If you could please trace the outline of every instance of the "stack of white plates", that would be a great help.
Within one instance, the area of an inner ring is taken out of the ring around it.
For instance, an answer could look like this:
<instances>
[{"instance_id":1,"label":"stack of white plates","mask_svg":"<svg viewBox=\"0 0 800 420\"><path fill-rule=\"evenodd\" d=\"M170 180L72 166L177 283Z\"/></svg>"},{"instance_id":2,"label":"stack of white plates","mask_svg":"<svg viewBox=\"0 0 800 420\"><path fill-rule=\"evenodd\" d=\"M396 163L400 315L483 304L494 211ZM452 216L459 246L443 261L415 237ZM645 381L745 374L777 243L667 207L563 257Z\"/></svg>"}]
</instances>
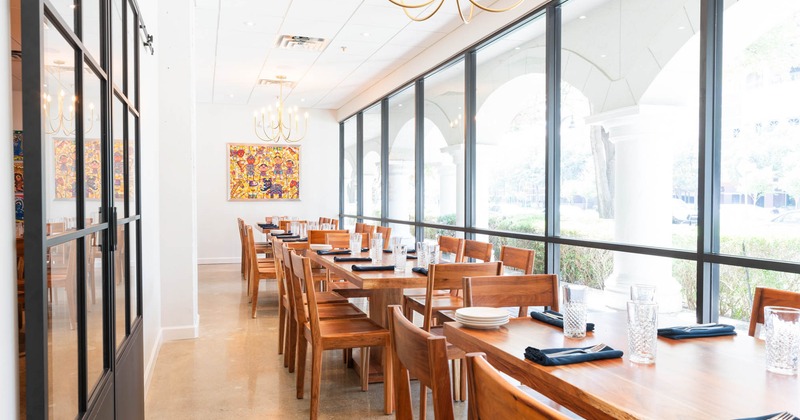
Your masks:
<instances>
[{"instance_id":1,"label":"stack of white plates","mask_svg":"<svg viewBox=\"0 0 800 420\"><path fill-rule=\"evenodd\" d=\"M467 307L457 309L455 313L455 319L465 326L478 329L488 329L495 328L508 323L509 317L509 312L501 308L477 307Z\"/></svg>"},{"instance_id":2,"label":"stack of white plates","mask_svg":"<svg viewBox=\"0 0 800 420\"><path fill-rule=\"evenodd\" d=\"M332 246L328 244L310 244L310 249L313 250L325 250L323 251L331 250L332 248Z\"/></svg>"}]
</instances>

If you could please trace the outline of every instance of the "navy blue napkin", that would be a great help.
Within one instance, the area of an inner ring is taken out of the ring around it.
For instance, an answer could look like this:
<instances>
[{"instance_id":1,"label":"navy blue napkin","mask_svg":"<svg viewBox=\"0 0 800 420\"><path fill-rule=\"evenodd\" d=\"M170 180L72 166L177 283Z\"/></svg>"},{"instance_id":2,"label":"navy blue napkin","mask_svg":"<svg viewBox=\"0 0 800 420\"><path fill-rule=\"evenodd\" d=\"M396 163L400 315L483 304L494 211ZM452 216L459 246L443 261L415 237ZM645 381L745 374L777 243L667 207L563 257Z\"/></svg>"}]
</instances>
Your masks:
<instances>
[{"instance_id":1,"label":"navy blue napkin","mask_svg":"<svg viewBox=\"0 0 800 420\"><path fill-rule=\"evenodd\" d=\"M271 236L280 237L292 236L294 234L291 232L285 232L283 233L270 233Z\"/></svg>"},{"instance_id":2,"label":"navy blue napkin","mask_svg":"<svg viewBox=\"0 0 800 420\"><path fill-rule=\"evenodd\" d=\"M394 265L382 266L360 265L352 265L352 270L355 271L389 271L394 270L395 266Z\"/></svg>"},{"instance_id":3,"label":"navy blue napkin","mask_svg":"<svg viewBox=\"0 0 800 420\"><path fill-rule=\"evenodd\" d=\"M416 253L416 249L408 249L407 252L407 254L412 254ZM386 253L392 253L392 250L390 249L384 249L383 252Z\"/></svg>"},{"instance_id":4,"label":"navy blue napkin","mask_svg":"<svg viewBox=\"0 0 800 420\"><path fill-rule=\"evenodd\" d=\"M287 238L283 238L282 241L285 242L307 242L308 240L308 238L293 238L295 239Z\"/></svg>"},{"instance_id":5,"label":"navy blue napkin","mask_svg":"<svg viewBox=\"0 0 800 420\"><path fill-rule=\"evenodd\" d=\"M588 354L584 353L573 353L556 357L551 357L547 355L573 349L574 348L565 348L539 349L531 347L527 347L525 351L525 358L539 364L546 366L554 366L570 364L590 361L604 359L620 358L624 355L622 351L606 346L603 350L593 353ZM582 348L587 349L592 346L587 347Z\"/></svg>"},{"instance_id":6,"label":"navy blue napkin","mask_svg":"<svg viewBox=\"0 0 800 420\"><path fill-rule=\"evenodd\" d=\"M783 412L777 412L779 413L775 413L762 416L753 417L741 418L735 420L767 420L772 419L781 414L783 414ZM798 416L793 416L792 419L794 420L798 420Z\"/></svg>"},{"instance_id":7,"label":"navy blue napkin","mask_svg":"<svg viewBox=\"0 0 800 420\"><path fill-rule=\"evenodd\" d=\"M699 338L704 337L724 336L737 335L734 326L725 324L717 324L710 326L683 326L664 328L658 329L658 335L664 337L672 339Z\"/></svg>"},{"instance_id":8,"label":"navy blue napkin","mask_svg":"<svg viewBox=\"0 0 800 420\"><path fill-rule=\"evenodd\" d=\"M563 329L563 315L558 312L550 310L545 310L544 313L535 311L531 311L530 315L532 318ZM587 323L586 330L589 331L593 331L596 325L592 323ZM553 318L544 314L550 314L554 316ZM561 319L555 319L554 317L557 317Z\"/></svg>"},{"instance_id":9,"label":"navy blue napkin","mask_svg":"<svg viewBox=\"0 0 800 420\"><path fill-rule=\"evenodd\" d=\"M276 238L283 239L299 239L300 237L299 235L287 234L283 234L281 235L276 235L275 234Z\"/></svg>"},{"instance_id":10,"label":"navy blue napkin","mask_svg":"<svg viewBox=\"0 0 800 420\"><path fill-rule=\"evenodd\" d=\"M258 226L262 228L263 229L279 229L279 226L274 224L268 223L258 223Z\"/></svg>"},{"instance_id":11,"label":"navy blue napkin","mask_svg":"<svg viewBox=\"0 0 800 420\"><path fill-rule=\"evenodd\" d=\"M350 250L319 250L317 251L318 255L348 255L352 254Z\"/></svg>"},{"instance_id":12,"label":"navy blue napkin","mask_svg":"<svg viewBox=\"0 0 800 420\"><path fill-rule=\"evenodd\" d=\"M414 272L422 274L427 276L428 274L428 269L423 267L413 267L412 270Z\"/></svg>"},{"instance_id":13,"label":"navy blue napkin","mask_svg":"<svg viewBox=\"0 0 800 420\"><path fill-rule=\"evenodd\" d=\"M337 256L332 259L336 262L372 262L371 258L367 257L339 257Z\"/></svg>"}]
</instances>

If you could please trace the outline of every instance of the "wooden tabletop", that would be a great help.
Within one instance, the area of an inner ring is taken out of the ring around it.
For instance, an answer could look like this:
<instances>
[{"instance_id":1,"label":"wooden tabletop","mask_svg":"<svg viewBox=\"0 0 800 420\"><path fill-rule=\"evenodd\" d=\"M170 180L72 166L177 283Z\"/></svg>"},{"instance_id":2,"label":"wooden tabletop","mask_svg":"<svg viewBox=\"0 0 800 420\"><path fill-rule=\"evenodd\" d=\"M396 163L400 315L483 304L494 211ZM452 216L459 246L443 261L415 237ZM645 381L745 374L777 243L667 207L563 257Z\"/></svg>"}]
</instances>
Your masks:
<instances>
[{"instance_id":1,"label":"wooden tabletop","mask_svg":"<svg viewBox=\"0 0 800 420\"><path fill-rule=\"evenodd\" d=\"M416 260L407 260L405 272L399 273L392 270L386 271L352 271L352 265L393 265L393 260L391 254L382 252L382 260L378 262L334 262L335 255L320 255L313 251L308 253L312 261L320 264L331 271L335 277L344 278L359 287L366 290L387 289L426 288L427 276L410 271ZM341 257L369 257L368 252L357 252L351 255L337 255Z\"/></svg>"},{"instance_id":2,"label":"wooden tabletop","mask_svg":"<svg viewBox=\"0 0 800 420\"><path fill-rule=\"evenodd\" d=\"M512 319L509 324L493 330L468 329L455 322L445 323L445 334L449 342L469 352L484 352L493 366L573 411L587 418L654 418L663 419L682 418L727 419L765 415L785 411L800 414L800 381L797 376L779 375L766 371L764 342L753 338L741 331L735 336L672 340L659 337L655 365L642 365L629 362L625 316L623 312L597 313L589 314L589 320L597 325L594 333L588 333L586 339L566 339L561 329L527 318ZM627 353L623 358L549 367L543 366L524 359L525 347L546 348L588 346L603 343ZM660 315L659 327L679 325Z\"/></svg>"}]
</instances>

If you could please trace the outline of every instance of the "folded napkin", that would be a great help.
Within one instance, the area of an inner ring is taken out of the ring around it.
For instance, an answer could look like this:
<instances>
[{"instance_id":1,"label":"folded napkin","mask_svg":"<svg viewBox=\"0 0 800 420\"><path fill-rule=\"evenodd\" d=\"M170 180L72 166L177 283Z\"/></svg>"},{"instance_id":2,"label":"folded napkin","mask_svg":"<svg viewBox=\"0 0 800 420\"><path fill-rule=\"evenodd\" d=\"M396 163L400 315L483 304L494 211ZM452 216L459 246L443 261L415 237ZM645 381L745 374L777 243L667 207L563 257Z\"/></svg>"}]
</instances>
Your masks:
<instances>
[{"instance_id":1,"label":"folded napkin","mask_svg":"<svg viewBox=\"0 0 800 420\"><path fill-rule=\"evenodd\" d=\"M562 352L568 350L588 349L592 346L581 348L565 348L539 349L531 347L527 347L525 351L525 358L539 364L547 366L556 366L583 362L603 359L622 358L623 352L607 346L604 349L594 353L583 353L579 352L550 358L549 354Z\"/></svg>"},{"instance_id":2,"label":"folded napkin","mask_svg":"<svg viewBox=\"0 0 800 420\"><path fill-rule=\"evenodd\" d=\"M416 249L408 249L407 252L407 254L412 254L416 253ZM383 252L386 253L392 253L392 250L390 249L384 249Z\"/></svg>"},{"instance_id":3,"label":"folded napkin","mask_svg":"<svg viewBox=\"0 0 800 420\"><path fill-rule=\"evenodd\" d=\"M258 223L258 226L262 228L263 229L279 229L279 226L274 224L268 223Z\"/></svg>"},{"instance_id":4,"label":"folded napkin","mask_svg":"<svg viewBox=\"0 0 800 420\"><path fill-rule=\"evenodd\" d=\"M414 272L422 274L427 276L428 274L428 269L423 267L413 267L412 270Z\"/></svg>"},{"instance_id":5,"label":"folded napkin","mask_svg":"<svg viewBox=\"0 0 800 420\"><path fill-rule=\"evenodd\" d=\"M658 329L658 335L664 337L672 339L697 338L706 337L737 335L734 326L725 324L715 324L711 325L681 326Z\"/></svg>"},{"instance_id":6,"label":"folded napkin","mask_svg":"<svg viewBox=\"0 0 800 420\"><path fill-rule=\"evenodd\" d=\"M336 262L372 262L371 258L367 257L339 257L337 256L332 259Z\"/></svg>"},{"instance_id":7,"label":"folded napkin","mask_svg":"<svg viewBox=\"0 0 800 420\"><path fill-rule=\"evenodd\" d=\"M293 238L295 239L289 238L283 238L282 241L285 242L307 242L308 240L308 238Z\"/></svg>"},{"instance_id":8,"label":"folded napkin","mask_svg":"<svg viewBox=\"0 0 800 420\"><path fill-rule=\"evenodd\" d=\"M389 271L394 270L395 266L394 265L382 266L360 265L352 265L352 270L355 271Z\"/></svg>"},{"instance_id":9,"label":"folded napkin","mask_svg":"<svg viewBox=\"0 0 800 420\"><path fill-rule=\"evenodd\" d=\"M270 233L271 236L280 237L278 238L283 237L295 235L291 232L285 232L283 233Z\"/></svg>"},{"instance_id":10,"label":"folded napkin","mask_svg":"<svg viewBox=\"0 0 800 420\"><path fill-rule=\"evenodd\" d=\"M361 252L369 252L370 249L368 248L361 248Z\"/></svg>"},{"instance_id":11,"label":"folded napkin","mask_svg":"<svg viewBox=\"0 0 800 420\"><path fill-rule=\"evenodd\" d=\"M407 255L406 258L411 260L415 260L418 258L415 256L411 255Z\"/></svg>"},{"instance_id":12,"label":"folded napkin","mask_svg":"<svg viewBox=\"0 0 800 420\"><path fill-rule=\"evenodd\" d=\"M350 255L352 251L348 250L319 250L316 252L320 255Z\"/></svg>"},{"instance_id":13,"label":"folded napkin","mask_svg":"<svg viewBox=\"0 0 800 420\"><path fill-rule=\"evenodd\" d=\"M778 412L780 413L775 413L761 416L753 417L741 418L735 420L768 420L776 418L781 415L785 413L786 412ZM798 416L793 416L789 419L798 420Z\"/></svg>"},{"instance_id":14,"label":"folded napkin","mask_svg":"<svg viewBox=\"0 0 800 420\"><path fill-rule=\"evenodd\" d=\"M549 324L563 329L563 315L557 311L547 310L543 312L532 311L530 315L532 318ZM586 330L589 331L593 331L596 325L592 323L587 323Z\"/></svg>"},{"instance_id":15,"label":"folded napkin","mask_svg":"<svg viewBox=\"0 0 800 420\"><path fill-rule=\"evenodd\" d=\"M300 237L299 235L287 234L284 234L280 235L276 235L276 238L283 239L299 239Z\"/></svg>"}]
</instances>

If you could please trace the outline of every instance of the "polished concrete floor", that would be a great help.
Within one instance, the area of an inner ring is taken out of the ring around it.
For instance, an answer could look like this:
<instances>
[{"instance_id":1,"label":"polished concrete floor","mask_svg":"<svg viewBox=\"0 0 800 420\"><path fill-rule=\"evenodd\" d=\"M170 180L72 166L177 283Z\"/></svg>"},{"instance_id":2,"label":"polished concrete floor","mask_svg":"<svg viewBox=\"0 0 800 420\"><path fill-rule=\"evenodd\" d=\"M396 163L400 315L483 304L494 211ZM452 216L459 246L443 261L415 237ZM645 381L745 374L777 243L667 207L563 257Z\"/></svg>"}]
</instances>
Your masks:
<instances>
[{"instance_id":1,"label":"polished concrete floor","mask_svg":"<svg viewBox=\"0 0 800 420\"><path fill-rule=\"evenodd\" d=\"M161 348L146 399L146 414L148 418L191 419L305 419L309 417L310 393L310 372L306 372L306 397L298 400L295 395L295 375L283 367L282 357L277 354L278 327L277 308L277 292L274 281L260 287L258 319L252 319L237 265L201 265L199 269L200 338L164 343ZM358 378L353 370L344 367L340 351L327 351L324 358L320 407L320 419L381 419L394 418L383 414L383 384L372 384L367 392L361 392ZM457 419L467 418L467 403L456 403L454 408ZM412 385L412 395L418 396L418 385L415 381ZM428 405L429 418L433 418L432 406Z\"/></svg>"}]
</instances>

